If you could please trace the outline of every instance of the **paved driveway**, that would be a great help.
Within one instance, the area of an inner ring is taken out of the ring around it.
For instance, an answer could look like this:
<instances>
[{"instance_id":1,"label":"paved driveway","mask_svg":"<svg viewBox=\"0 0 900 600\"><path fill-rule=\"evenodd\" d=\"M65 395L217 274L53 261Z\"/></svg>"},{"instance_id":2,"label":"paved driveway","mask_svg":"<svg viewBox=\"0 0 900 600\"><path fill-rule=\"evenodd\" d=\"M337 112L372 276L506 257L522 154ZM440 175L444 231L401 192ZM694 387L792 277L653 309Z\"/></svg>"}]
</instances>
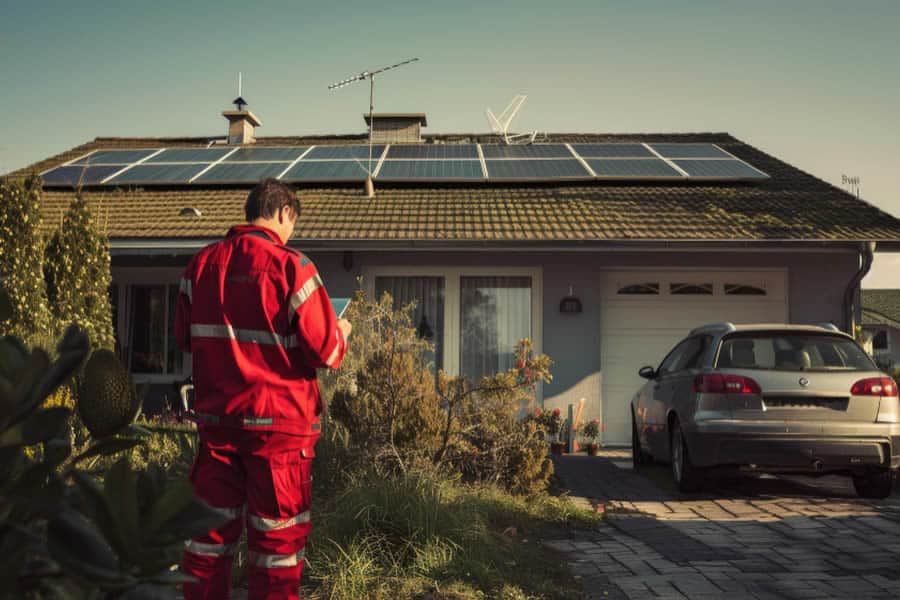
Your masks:
<instances>
[{"instance_id":1,"label":"paved driveway","mask_svg":"<svg viewBox=\"0 0 900 600\"><path fill-rule=\"evenodd\" d=\"M630 451L605 451L601 456L569 455L555 458L557 471L575 501L605 512L606 520L597 532L580 533L571 539L547 541L547 545L563 553L576 576L582 580L587 598L610 600L624 598L756 599L867 598L900 599L900 494L883 501L859 500L848 478L763 477L747 476L719 481L701 494L679 494L671 484L667 466L651 466L636 473L630 469Z\"/></svg>"}]
</instances>

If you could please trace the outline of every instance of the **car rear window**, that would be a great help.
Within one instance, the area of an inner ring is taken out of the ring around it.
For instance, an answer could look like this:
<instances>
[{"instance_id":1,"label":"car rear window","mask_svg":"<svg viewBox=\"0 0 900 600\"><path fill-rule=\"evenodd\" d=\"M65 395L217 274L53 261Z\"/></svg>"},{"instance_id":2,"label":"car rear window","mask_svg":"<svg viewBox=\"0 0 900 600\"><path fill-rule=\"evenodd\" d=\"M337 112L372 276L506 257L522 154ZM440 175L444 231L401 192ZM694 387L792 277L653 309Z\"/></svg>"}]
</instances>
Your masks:
<instances>
[{"instance_id":1,"label":"car rear window","mask_svg":"<svg viewBox=\"0 0 900 600\"><path fill-rule=\"evenodd\" d=\"M844 337L825 334L811 334L807 332L788 332L778 331L734 334L723 339L719 350L716 364L717 368L761 369L768 370L847 370L868 371L877 369L870 357L853 341Z\"/></svg>"}]
</instances>

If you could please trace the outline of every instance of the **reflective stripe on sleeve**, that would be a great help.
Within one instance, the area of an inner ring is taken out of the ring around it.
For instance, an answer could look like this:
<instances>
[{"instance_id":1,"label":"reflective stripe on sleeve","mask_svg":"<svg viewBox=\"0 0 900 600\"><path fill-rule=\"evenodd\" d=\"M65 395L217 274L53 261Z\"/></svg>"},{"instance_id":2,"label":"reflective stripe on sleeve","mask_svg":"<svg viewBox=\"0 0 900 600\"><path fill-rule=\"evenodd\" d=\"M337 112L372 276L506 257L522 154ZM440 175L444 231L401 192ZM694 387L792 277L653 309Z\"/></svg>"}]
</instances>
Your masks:
<instances>
[{"instance_id":1,"label":"reflective stripe on sleeve","mask_svg":"<svg viewBox=\"0 0 900 600\"><path fill-rule=\"evenodd\" d=\"M179 291L184 294L188 297L188 301L192 303L192 283L189 279L183 278L180 280Z\"/></svg>"},{"instance_id":2,"label":"reflective stripe on sleeve","mask_svg":"<svg viewBox=\"0 0 900 600\"><path fill-rule=\"evenodd\" d=\"M305 511L287 519L267 518L254 515L249 515L249 520L251 524L256 530L266 532L286 528L298 524L309 523L311 519L310 511Z\"/></svg>"},{"instance_id":3,"label":"reflective stripe on sleeve","mask_svg":"<svg viewBox=\"0 0 900 600\"><path fill-rule=\"evenodd\" d=\"M275 345L290 349L297 346L297 339L296 335L283 336L271 331L239 329L235 328L229 324L193 324L190 328L192 338L220 338L265 345Z\"/></svg>"},{"instance_id":4,"label":"reflective stripe on sleeve","mask_svg":"<svg viewBox=\"0 0 900 600\"><path fill-rule=\"evenodd\" d=\"M337 342L334 348L330 354L326 361L326 365L331 368L336 360L340 351L341 345L340 338Z\"/></svg>"},{"instance_id":5,"label":"reflective stripe on sleeve","mask_svg":"<svg viewBox=\"0 0 900 600\"><path fill-rule=\"evenodd\" d=\"M254 566L264 568L281 568L297 566L305 557L305 549L302 549L295 554L279 555L281 554L264 554L252 551L248 551L248 562Z\"/></svg>"},{"instance_id":6,"label":"reflective stripe on sleeve","mask_svg":"<svg viewBox=\"0 0 900 600\"><path fill-rule=\"evenodd\" d=\"M214 544L198 542L193 540L189 540L185 542L185 551L193 554L203 556L221 556L232 555L237 544Z\"/></svg>"},{"instance_id":7,"label":"reflective stripe on sleeve","mask_svg":"<svg viewBox=\"0 0 900 600\"><path fill-rule=\"evenodd\" d=\"M296 312L300 307L312 294L317 289L323 286L323 283L318 273L315 273L291 298L290 303L291 311Z\"/></svg>"}]
</instances>

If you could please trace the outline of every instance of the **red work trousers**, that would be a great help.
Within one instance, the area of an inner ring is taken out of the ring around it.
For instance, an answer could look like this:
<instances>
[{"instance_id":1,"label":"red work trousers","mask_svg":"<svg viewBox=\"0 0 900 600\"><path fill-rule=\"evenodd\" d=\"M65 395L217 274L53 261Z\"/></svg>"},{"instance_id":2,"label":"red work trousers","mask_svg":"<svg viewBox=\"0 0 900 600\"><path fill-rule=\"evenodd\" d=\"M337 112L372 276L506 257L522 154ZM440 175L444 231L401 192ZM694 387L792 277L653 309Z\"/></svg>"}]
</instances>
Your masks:
<instances>
[{"instance_id":1,"label":"red work trousers","mask_svg":"<svg viewBox=\"0 0 900 600\"><path fill-rule=\"evenodd\" d=\"M250 599L298 599L300 578L304 562L304 548L310 529L311 466L315 438L279 433L220 428L204 428L200 435L201 445L190 476L196 495L211 505L226 511L231 519L216 529L187 542L182 566L183 572L198 578L199 582L183 585L185 600L225 600L229 599L233 555L246 520L248 535L248 579Z\"/></svg>"}]
</instances>

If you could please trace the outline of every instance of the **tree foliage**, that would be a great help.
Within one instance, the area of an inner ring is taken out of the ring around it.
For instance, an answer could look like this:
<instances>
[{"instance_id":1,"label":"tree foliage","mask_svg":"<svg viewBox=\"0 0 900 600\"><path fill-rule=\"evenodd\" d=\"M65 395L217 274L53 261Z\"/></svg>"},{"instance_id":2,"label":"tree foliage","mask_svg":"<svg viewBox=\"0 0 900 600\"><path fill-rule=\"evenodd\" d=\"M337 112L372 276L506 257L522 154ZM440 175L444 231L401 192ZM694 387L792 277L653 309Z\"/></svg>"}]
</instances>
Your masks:
<instances>
[{"instance_id":1,"label":"tree foliage","mask_svg":"<svg viewBox=\"0 0 900 600\"><path fill-rule=\"evenodd\" d=\"M53 329L51 315L48 305L42 273L44 250L40 232L41 222L41 181L36 175L22 182L0 179L0 280L9 293L11 317L0 324L0 334L13 335L28 341L49 337Z\"/></svg>"},{"instance_id":2,"label":"tree foliage","mask_svg":"<svg viewBox=\"0 0 900 600\"><path fill-rule=\"evenodd\" d=\"M60 227L52 236L47 246L44 271L50 308L57 323L76 323L87 333L94 348L114 349L115 341L109 292L111 281L108 237L98 226L84 197L77 193L61 221Z\"/></svg>"}]
</instances>

